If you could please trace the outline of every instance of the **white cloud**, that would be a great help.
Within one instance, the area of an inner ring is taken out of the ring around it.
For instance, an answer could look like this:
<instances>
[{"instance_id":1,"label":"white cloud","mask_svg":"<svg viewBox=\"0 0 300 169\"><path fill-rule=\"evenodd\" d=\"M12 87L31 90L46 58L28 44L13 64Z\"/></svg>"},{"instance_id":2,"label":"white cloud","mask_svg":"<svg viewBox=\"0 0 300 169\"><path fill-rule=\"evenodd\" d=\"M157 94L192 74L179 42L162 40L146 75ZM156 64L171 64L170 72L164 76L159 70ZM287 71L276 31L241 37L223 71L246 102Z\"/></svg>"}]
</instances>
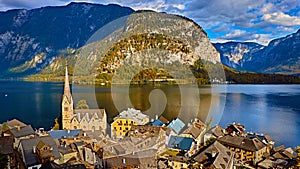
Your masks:
<instances>
[{"instance_id":1,"label":"white cloud","mask_svg":"<svg viewBox=\"0 0 300 169\"><path fill-rule=\"evenodd\" d=\"M287 26L296 26L300 25L300 18L295 16L291 16L282 12L276 12L274 13L262 15L264 16L262 17L264 21L274 24L278 25Z\"/></svg>"},{"instance_id":2,"label":"white cloud","mask_svg":"<svg viewBox=\"0 0 300 169\"><path fill-rule=\"evenodd\" d=\"M242 37L243 37L248 34L246 31L242 30L233 30L233 31L225 35L223 38L228 39L234 39L238 38L238 39Z\"/></svg>"}]
</instances>

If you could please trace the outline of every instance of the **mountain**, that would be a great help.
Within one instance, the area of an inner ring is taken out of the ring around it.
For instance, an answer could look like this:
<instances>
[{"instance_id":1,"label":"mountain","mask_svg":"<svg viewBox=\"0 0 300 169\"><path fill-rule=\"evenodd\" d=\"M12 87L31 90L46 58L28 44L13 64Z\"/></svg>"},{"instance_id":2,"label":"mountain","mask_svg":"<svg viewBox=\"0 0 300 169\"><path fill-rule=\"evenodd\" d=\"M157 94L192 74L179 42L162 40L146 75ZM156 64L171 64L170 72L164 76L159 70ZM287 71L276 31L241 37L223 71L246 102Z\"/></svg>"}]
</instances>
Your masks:
<instances>
[{"instance_id":1,"label":"mountain","mask_svg":"<svg viewBox=\"0 0 300 169\"><path fill-rule=\"evenodd\" d=\"M122 7L118 5L104 5L85 3L76 3L72 2L66 6L52 7L44 7L30 10L20 9L11 10L4 12L0 12L0 73L1 75L14 73L25 74L37 72L49 64L61 50L82 47L86 42L99 28L116 19L130 14L135 11L127 7Z\"/></svg>"},{"instance_id":2,"label":"mountain","mask_svg":"<svg viewBox=\"0 0 300 169\"><path fill-rule=\"evenodd\" d=\"M177 79L185 79L189 77L187 72L191 72L189 67L194 65L198 60L203 60L212 64L220 63L220 55L210 42L206 32L200 26L190 19L180 16L162 13L147 11L137 11L123 21L110 23L119 27L112 31L110 25L105 26L100 30L107 33L106 29L110 29L110 34L102 39L93 41L87 45L75 50L65 51L65 55L60 55L36 76L31 76L31 79L35 79L39 80L44 79L49 80L57 78L57 76L63 75L64 66L67 61L70 68L70 73L76 72L75 77L82 76L86 79L96 77L96 81L103 83L109 83L116 77L115 72L121 79L133 79L134 81L153 80L159 78L168 78L172 76ZM95 37L102 35L101 31L96 33ZM139 72L142 68L146 72Z\"/></svg>"},{"instance_id":3,"label":"mountain","mask_svg":"<svg viewBox=\"0 0 300 169\"><path fill-rule=\"evenodd\" d=\"M217 43L213 44L216 49L220 52L221 58L221 62L229 67L238 69L243 67L243 63L249 60L251 60L251 56L255 53L261 50L264 46L261 45L257 43L249 42L228 42L224 43Z\"/></svg>"},{"instance_id":4,"label":"mountain","mask_svg":"<svg viewBox=\"0 0 300 169\"><path fill-rule=\"evenodd\" d=\"M235 68L239 70L271 74L275 73L277 74L300 75L300 29L297 32L284 37L272 40L267 46L263 46L256 43L245 43L237 42L219 43L213 44L220 53L222 63L232 68Z\"/></svg>"}]
</instances>

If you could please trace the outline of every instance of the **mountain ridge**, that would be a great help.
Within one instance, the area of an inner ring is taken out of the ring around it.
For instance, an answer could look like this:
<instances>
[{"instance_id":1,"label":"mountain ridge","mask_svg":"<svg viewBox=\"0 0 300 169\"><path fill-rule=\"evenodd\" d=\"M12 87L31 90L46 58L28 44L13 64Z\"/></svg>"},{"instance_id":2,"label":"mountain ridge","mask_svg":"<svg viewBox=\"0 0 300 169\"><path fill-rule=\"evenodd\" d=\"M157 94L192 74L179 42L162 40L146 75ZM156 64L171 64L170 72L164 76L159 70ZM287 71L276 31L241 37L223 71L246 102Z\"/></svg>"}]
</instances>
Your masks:
<instances>
[{"instance_id":1,"label":"mountain ridge","mask_svg":"<svg viewBox=\"0 0 300 169\"><path fill-rule=\"evenodd\" d=\"M235 49L239 48L240 42L231 42L231 44L225 43L216 43L213 45L217 48L221 55L221 59L225 65L243 71L263 73L271 74L276 73L274 74L300 75L300 28L297 32L272 40L268 45L260 48L258 44L256 44L258 48L254 48L248 52L245 53L241 52L234 53L236 52L229 49L233 48ZM234 55L241 55L237 63L233 63L227 60ZM251 45L247 44L244 48L245 49L251 48Z\"/></svg>"}]
</instances>

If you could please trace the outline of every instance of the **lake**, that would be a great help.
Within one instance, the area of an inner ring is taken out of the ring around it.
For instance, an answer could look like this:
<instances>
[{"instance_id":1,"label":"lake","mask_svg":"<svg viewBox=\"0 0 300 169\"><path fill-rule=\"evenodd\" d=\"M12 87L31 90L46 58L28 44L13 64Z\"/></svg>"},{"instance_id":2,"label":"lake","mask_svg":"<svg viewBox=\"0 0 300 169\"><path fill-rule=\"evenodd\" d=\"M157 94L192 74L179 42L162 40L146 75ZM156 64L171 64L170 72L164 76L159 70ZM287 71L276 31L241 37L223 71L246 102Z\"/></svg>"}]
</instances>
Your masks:
<instances>
[{"instance_id":1,"label":"lake","mask_svg":"<svg viewBox=\"0 0 300 169\"><path fill-rule=\"evenodd\" d=\"M87 100L91 108L105 108L108 116L108 121L112 121L112 119L120 111L129 107L134 107L146 112L152 118L162 114L170 120L177 117L181 118L187 124L192 118L197 117L204 121L212 120L212 124L219 124L224 127L233 122L239 122L245 125L247 131L269 134L276 141L276 145L282 144L293 147L300 144L300 85L237 85L203 86L199 88L189 85L178 86L174 85L120 86L113 86L113 89L104 87L82 86L73 85L73 90L74 102L83 99ZM54 119L60 115L61 109L61 101L63 89L63 83L47 82L0 81L0 123L16 118L37 128L42 127L48 129L54 124Z\"/></svg>"}]
</instances>

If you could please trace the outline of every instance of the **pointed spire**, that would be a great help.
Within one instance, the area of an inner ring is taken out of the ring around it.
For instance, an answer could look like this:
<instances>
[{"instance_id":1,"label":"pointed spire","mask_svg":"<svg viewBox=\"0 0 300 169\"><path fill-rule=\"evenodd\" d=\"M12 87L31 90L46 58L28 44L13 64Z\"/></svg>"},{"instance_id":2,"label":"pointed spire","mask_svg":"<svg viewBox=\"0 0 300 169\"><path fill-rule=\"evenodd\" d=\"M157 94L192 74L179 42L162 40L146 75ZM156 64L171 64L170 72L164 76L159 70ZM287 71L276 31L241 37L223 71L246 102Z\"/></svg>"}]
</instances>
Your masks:
<instances>
[{"instance_id":1,"label":"pointed spire","mask_svg":"<svg viewBox=\"0 0 300 169\"><path fill-rule=\"evenodd\" d=\"M66 66L65 72L65 76L64 91L64 95L69 95L70 97L71 94L69 80L68 76L68 72L67 65Z\"/></svg>"}]
</instances>

